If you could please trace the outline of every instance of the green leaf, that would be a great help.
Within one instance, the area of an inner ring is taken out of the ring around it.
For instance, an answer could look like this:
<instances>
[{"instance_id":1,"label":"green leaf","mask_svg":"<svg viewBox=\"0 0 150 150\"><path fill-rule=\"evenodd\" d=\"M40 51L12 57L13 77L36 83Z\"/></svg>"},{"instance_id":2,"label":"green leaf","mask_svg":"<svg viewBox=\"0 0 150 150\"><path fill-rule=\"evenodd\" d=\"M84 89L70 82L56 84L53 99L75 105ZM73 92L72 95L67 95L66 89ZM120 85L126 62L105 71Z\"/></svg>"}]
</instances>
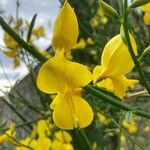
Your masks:
<instances>
[{"instance_id":1,"label":"green leaf","mask_svg":"<svg viewBox=\"0 0 150 150\"><path fill-rule=\"evenodd\" d=\"M33 28L37 17L37 14L35 14L32 19L30 24L27 36L27 42L29 42L31 37Z\"/></svg>"}]
</instances>

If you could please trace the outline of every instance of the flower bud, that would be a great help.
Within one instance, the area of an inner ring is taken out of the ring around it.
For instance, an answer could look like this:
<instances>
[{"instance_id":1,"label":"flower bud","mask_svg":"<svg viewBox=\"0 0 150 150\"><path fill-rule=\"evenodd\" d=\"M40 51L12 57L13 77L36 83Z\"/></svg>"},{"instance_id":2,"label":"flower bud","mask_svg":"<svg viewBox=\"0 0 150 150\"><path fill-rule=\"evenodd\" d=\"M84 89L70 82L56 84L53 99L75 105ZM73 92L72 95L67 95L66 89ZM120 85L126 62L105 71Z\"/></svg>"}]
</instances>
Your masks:
<instances>
[{"instance_id":1,"label":"flower bud","mask_svg":"<svg viewBox=\"0 0 150 150\"><path fill-rule=\"evenodd\" d=\"M100 4L103 11L106 15L112 18L116 19L120 21L121 19L119 15L114 8L109 5L101 0L100 0Z\"/></svg>"}]
</instances>

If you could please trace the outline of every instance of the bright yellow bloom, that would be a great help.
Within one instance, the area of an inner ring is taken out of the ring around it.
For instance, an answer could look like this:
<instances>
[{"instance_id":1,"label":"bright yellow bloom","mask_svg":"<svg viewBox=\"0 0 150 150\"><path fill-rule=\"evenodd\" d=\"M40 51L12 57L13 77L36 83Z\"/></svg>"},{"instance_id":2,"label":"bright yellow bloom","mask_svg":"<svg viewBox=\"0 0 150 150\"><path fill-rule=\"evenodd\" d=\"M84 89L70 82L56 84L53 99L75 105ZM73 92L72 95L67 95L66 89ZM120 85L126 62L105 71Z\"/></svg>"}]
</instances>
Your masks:
<instances>
[{"instance_id":1,"label":"bright yellow bloom","mask_svg":"<svg viewBox=\"0 0 150 150\"><path fill-rule=\"evenodd\" d=\"M52 144L51 149L54 150L73 150L73 148L71 144L69 143L62 143L56 140L52 142Z\"/></svg>"},{"instance_id":2,"label":"bright yellow bloom","mask_svg":"<svg viewBox=\"0 0 150 150\"><path fill-rule=\"evenodd\" d=\"M72 140L72 138L68 132L64 131L59 131L55 133L55 138L59 141L63 143L70 143Z\"/></svg>"},{"instance_id":3,"label":"bright yellow bloom","mask_svg":"<svg viewBox=\"0 0 150 150\"><path fill-rule=\"evenodd\" d=\"M93 72L94 82L97 86L105 88L115 93L118 97L123 98L123 97L125 94L125 92L129 86L131 86L138 82L136 81L138 80L130 80L128 79L123 75L131 71L134 66L134 64L129 52L126 46L123 42L120 34L112 38L106 45L102 54L101 62L101 66L99 65L95 67ZM134 51L134 53L137 54L137 49L136 44L134 39L131 34L130 37L131 41ZM102 80L102 81L97 83L98 80Z\"/></svg>"},{"instance_id":4,"label":"bright yellow bloom","mask_svg":"<svg viewBox=\"0 0 150 150\"><path fill-rule=\"evenodd\" d=\"M71 8L71 7L67 1L68 0L65 0L64 4L59 13L56 19L54 26L52 40L52 45L55 50L59 51L63 49L65 49L65 51L71 50L75 45L77 41L78 35L78 25L77 18L74 12L73 8Z\"/></svg>"},{"instance_id":5,"label":"bright yellow bloom","mask_svg":"<svg viewBox=\"0 0 150 150\"><path fill-rule=\"evenodd\" d=\"M34 150L43 150L41 149L45 150L49 150L51 146L51 140L48 138L44 136L40 137L36 140L29 137L26 138L20 141L19 142L25 146L18 145L17 147L16 145L16 150L29 150L29 148L28 147L29 147L33 149ZM26 146L28 146L26 148L25 145Z\"/></svg>"},{"instance_id":6,"label":"bright yellow bloom","mask_svg":"<svg viewBox=\"0 0 150 150\"><path fill-rule=\"evenodd\" d=\"M150 3L146 3L148 4L142 6L141 9L141 10L145 12L144 16L143 17L144 22L146 25L150 25Z\"/></svg>"},{"instance_id":7,"label":"bright yellow bloom","mask_svg":"<svg viewBox=\"0 0 150 150\"><path fill-rule=\"evenodd\" d=\"M40 137L36 140L33 140L31 144L31 147L35 150L49 150L51 146L51 140L49 138L45 137Z\"/></svg>"},{"instance_id":8,"label":"bright yellow bloom","mask_svg":"<svg viewBox=\"0 0 150 150\"><path fill-rule=\"evenodd\" d=\"M40 70L39 73L37 80L37 84L40 90L44 92L49 94L58 93L58 94L53 101L50 107L54 110L53 114L53 118L56 125L61 128L66 129L71 129L79 127L82 128L88 126L91 122L93 118L93 113L91 108L87 102L83 99L80 96L80 88L85 86L86 85L92 80L92 76L88 69L84 66L80 64L66 60L64 56L64 52L62 51L59 53L54 57L45 63Z\"/></svg>"},{"instance_id":9,"label":"bright yellow bloom","mask_svg":"<svg viewBox=\"0 0 150 150\"><path fill-rule=\"evenodd\" d=\"M14 129L15 128L15 125L13 124L10 125L10 128L4 133L2 135L0 135L0 144L4 143L4 142L12 142L13 143L13 139L12 138L15 138L16 135L16 133ZM11 137L13 137L11 138Z\"/></svg>"},{"instance_id":10,"label":"bright yellow bloom","mask_svg":"<svg viewBox=\"0 0 150 150\"><path fill-rule=\"evenodd\" d=\"M48 120L40 120L37 124L37 132L39 137L41 137L50 135L50 130L49 126L50 126L47 121Z\"/></svg>"},{"instance_id":11,"label":"bright yellow bloom","mask_svg":"<svg viewBox=\"0 0 150 150\"><path fill-rule=\"evenodd\" d=\"M132 119L132 122L130 123L125 120L123 120L122 124L127 130L128 128L129 133L133 134L137 132L137 128L136 124Z\"/></svg>"}]
</instances>

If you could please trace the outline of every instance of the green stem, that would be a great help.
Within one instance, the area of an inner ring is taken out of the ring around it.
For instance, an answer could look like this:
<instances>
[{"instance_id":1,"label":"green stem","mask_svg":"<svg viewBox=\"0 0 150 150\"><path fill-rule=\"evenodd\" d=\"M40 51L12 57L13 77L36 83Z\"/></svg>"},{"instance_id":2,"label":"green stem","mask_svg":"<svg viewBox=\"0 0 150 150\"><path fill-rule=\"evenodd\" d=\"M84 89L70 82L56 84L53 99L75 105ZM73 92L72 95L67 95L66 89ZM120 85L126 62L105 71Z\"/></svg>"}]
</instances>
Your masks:
<instances>
[{"instance_id":1,"label":"green stem","mask_svg":"<svg viewBox=\"0 0 150 150\"><path fill-rule=\"evenodd\" d=\"M10 27L3 19L0 15L0 24L4 30L5 31L16 41L27 51L31 54L41 62L43 63L47 61L48 59L39 52L34 46L27 43Z\"/></svg>"},{"instance_id":2,"label":"green stem","mask_svg":"<svg viewBox=\"0 0 150 150\"><path fill-rule=\"evenodd\" d=\"M92 145L87 136L83 129L81 129L79 130L83 138L87 144L89 149L90 150L92 149Z\"/></svg>"},{"instance_id":3,"label":"green stem","mask_svg":"<svg viewBox=\"0 0 150 150\"><path fill-rule=\"evenodd\" d=\"M15 126L15 128L18 128L26 126L34 123L42 119L45 119L49 117L50 115L48 113L48 115L41 117L35 119L30 121L27 121L21 124ZM5 132L11 128L7 128L2 131Z\"/></svg>"},{"instance_id":4,"label":"green stem","mask_svg":"<svg viewBox=\"0 0 150 150\"><path fill-rule=\"evenodd\" d=\"M117 108L127 111L131 111L135 114L146 118L150 119L150 113L145 112L137 109L134 109L126 104L122 102L121 103L121 99L111 96L101 91L96 89L89 85L88 84L85 88L84 86L84 90L99 98L103 101L108 103L116 107Z\"/></svg>"},{"instance_id":5,"label":"green stem","mask_svg":"<svg viewBox=\"0 0 150 150\"><path fill-rule=\"evenodd\" d=\"M132 58L136 68L141 78L141 80L143 84L147 90L150 95L150 89L149 84L148 84L146 79L142 71L139 63L134 53L132 45L130 39L128 29L128 8L127 10L128 6L128 1L126 0L124 0L124 11L123 26L124 32L128 48L130 54Z\"/></svg>"}]
</instances>

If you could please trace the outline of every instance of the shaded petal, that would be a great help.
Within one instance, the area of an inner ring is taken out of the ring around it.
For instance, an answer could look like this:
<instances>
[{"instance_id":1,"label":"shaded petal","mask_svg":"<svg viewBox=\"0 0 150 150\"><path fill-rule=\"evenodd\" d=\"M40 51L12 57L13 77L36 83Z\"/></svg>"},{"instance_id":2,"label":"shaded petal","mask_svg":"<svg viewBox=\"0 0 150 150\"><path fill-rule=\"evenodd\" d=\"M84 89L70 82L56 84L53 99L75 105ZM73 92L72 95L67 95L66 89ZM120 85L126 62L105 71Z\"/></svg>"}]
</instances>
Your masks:
<instances>
[{"instance_id":1,"label":"shaded petal","mask_svg":"<svg viewBox=\"0 0 150 150\"><path fill-rule=\"evenodd\" d=\"M63 94L59 93L54 99L50 105L50 107L53 111L56 107L56 106L60 104L61 100L60 96L61 98Z\"/></svg>"},{"instance_id":2,"label":"shaded petal","mask_svg":"<svg viewBox=\"0 0 150 150\"><path fill-rule=\"evenodd\" d=\"M54 26L52 40L52 45L55 50L63 50L61 49L69 50L73 48L77 41L78 35L79 34L78 27L78 23L76 15L73 9L66 0L57 17Z\"/></svg>"},{"instance_id":3,"label":"shaded petal","mask_svg":"<svg viewBox=\"0 0 150 150\"><path fill-rule=\"evenodd\" d=\"M122 99L125 95L126 90L127 92L128 87L130 87L134 86L134 84L138 83L138 80L127 79L125 76L121 76L117 77L107 78L103 80L102 81L97 83L97 86L100 87L105 88L110 91L113 92L114 92L115 95Z\"/></svg>"},{"instance_id":4,"label":"shaded petal","mask_svg":"<svg viewBox=\"0 0 150 150\"><path fill-rule=\"evenodd\" d=\"M125 95L126 90L127 92L128 87L132 87L134 84L138 83L138 80L127 79L125 76L121 76L116 78L111 78L113 84L114 90L115 95L116 95L121 98L123 98Z\"/></svg>"},{"instance_id":5,"label":"shaded petal","mask_svg":"<svg viewBox=\"0 0 150 150\"><path fill-rule=\"evenodd\" d=\"M99 77L102 70L102 66L98 65L94 67L93 74L93 83L95 84L97 81Z\"/></svg>"},{"instance_id":6,"label":"shaded petal","mask_svg":"<svg viewBox=\"0 0 150 150\"><path fill-rule=\"evenodd\" d=\"M41 91L45 92L46 93L63 93L69 90L74 90L77 88L82 87L88 84L92 79L92 75L90 71L84 66L78 63L73 62L69 61L64 57L64 53L62 52L60 52L60 53L45 63L41 68L38 75L37 80L37 85Z\"/></svg>"},{"instance_id":7,"label":"shaded petal","mask_svg":"<svg viewBox=\"0 0 150 150\"><path fill-rule=\"evenodd\" d=\"M150 11L148 12L146 12L143 17L144 22L146 25L150 25Z\"/></svg>"},{"instance_id":8,"label":"shaded petal","mask_svg":"<svg viewBox=\"0 0 150 150\"><path fill-rule=\"evenodd\" d=\"M114 92L114 88L111 78L108 78L104 79L100 82L97 83L97 86L100 87L105 88L110 91L113 92Z\"/></svg>"},{"instance_id":9,"label":"shaded petal","mask_svg":"<svg viewBox=\"0 0 150 150\"><path fill-rule=\"evenodd\" d=\"M120 34L112 38L106 45L103 52L102 57L102 61L101 61L103 69L101 75L103 77L119 76L128 73L133 68L134 64L131 57L127 47L126 46L123 42ZM130 37L131 41L135 54L137 54L137 47L134 39L132 35L130 33Z\"/></svg>"},{"instance_id":10,"label":"shaded petal","mask_svg":"<svg viewBox=\"0 0 150 150\"><path fill-rule=\"evenodd\" d=\"M92 122L93 116L93 112L90 106L85 100L78 96L72 95L60 95L61 102L55 108L53 114L53 118L55 123L59 128L71 130L72 129L79 126L81 128L83 128L87 126Z\"/></svg>"}]
</instances>

